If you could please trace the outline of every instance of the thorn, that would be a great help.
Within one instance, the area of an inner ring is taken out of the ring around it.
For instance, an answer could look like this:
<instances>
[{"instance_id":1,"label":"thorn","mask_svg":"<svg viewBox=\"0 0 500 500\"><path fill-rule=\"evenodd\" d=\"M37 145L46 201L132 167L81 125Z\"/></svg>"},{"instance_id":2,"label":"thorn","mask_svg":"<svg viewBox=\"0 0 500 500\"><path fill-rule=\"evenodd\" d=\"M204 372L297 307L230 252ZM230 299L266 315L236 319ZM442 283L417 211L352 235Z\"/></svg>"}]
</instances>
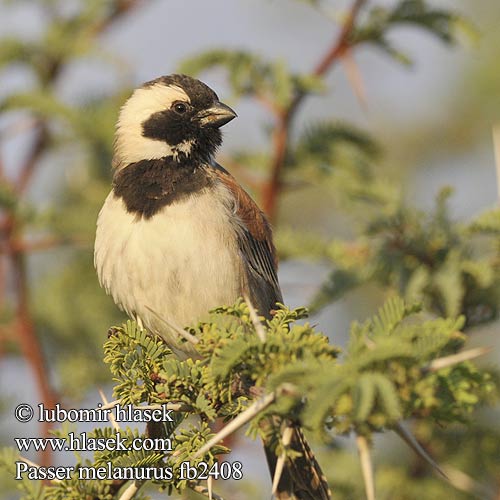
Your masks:
<instances>
[{"instance_id":1,"label":"thorn","mask_svg":"<svg viewBox=\"0 0 500 500\"><path fill-rule=\"evenodd\" d=\"M446 465L442 467L446 472L449 481L452 486L461 491L463 491L478 498L486 500L494 500L496 497L494 491L486 485L477 481L467 474L460 470L450 465Z\"/></svg>"},{"instance_id":2,"label":"thorn","mask_svg":"<svg viewBox=\"0 0 500 500\"><path fill-rule=\"evenodd\" d=\"M208 494L209 500L213 500L213 476L209 476L207 483Z\"/></svg>"},{"instance_id":3,"label":"thorn","mask_svg":"<svg viewBox=\"0 0 500 500\"><path fill-rule=\"evenodd\" d=\"M138 493L139 489L143 486L144 482L138 481L134 481L133 483L129 485L120 497L119 500L130 500Z\"/></svg>"},{"instance_id":4,"label":"thorn","mask_svg":"<svg viewBox=\"0 0 500 500\"><path fill-rule=\"evenodd\" d=\"M119 400L114 400L110 402L105 404L98 408L95 409L98 410L96 409L104 410L111 409L115 407L122 402Z\"/></svg>"},{"instance_id":5,"label":"thorn","mask_svg":"<svg viewBox=\"0 0 500 500\"><path fill-rule=\"evenodd\" d=\"M278 486L283 472L284 466L286 460L286 456L284 452L278 458L276 464L275 472L274 474L271 493L273 498L277 491Z\"/></svg>"},{"instance_id":6,"label":"thorn","mask_svg":"<svg viewBox=\"0 0 500 500\"><path fill-rule=\"evenodd\" d=\"M141 330L145 330L145 328L143 324L142 319L138 316L136 314L135 319L135 320L137 324Z\"/></svg>"},{"instance_id":7,"label":"thorn","mask_svg":"<svg viewBox=\"0 0 500 500\"><path fill-rule=\"evenodd\" d=\"M347 78L360 105L364 111L367 111L368 105L365 86L359 67L353 58L352 51L346 50L340 58L340 61L343 65Z\"/></svg>"},{"instance_id":8,"label":"thorn","mask_svg":"<svg viewBox=\"0 0 500 500\"><path fill-rule=\"evenodd\" d=\"M32 467L34 467L38 469L40 468L40 465L20 455L19 456L19 460L26 463L27 464ZM61 481L59 479L55 478L50 480L49 479L49 483L61 483Z\"/></svg>"},{"instance_id":9,"label":"thorn","mask_svg":"<svg viewBox=\"0 0 500 500\"><path fill-rule=\"evenodd\" d=\"M401 422L398 422L395 426L394 430L412 450L442 476L445 480L449 481L448 477L441 468L427 452L420 444L412 434L405 428Z\"/></svg>"},{"instance_id":10,"label":"thorn","mask_svg":"<svg viewBox=\"0 0 500 500\"><path fill-rule=\"evenodd\" d=\"M277 461L272 485L272 495L275 495L281 478L285 463L286 459L286 449L290 444L293 433L293 428L290 426L286 426L283 432L282 439L283 451Z\"/></svg>"},{"instance_id":11,"label":"thorn","mask_svg":"<svg viewBox=\"0 0 500 500\"><path fill-rule=\"evenodd\" d=\"M366 438L361 435L357 435L356 439L364 481L365 487L365 491L367 500L375 500L375 487L374 482L373 467L371 458L370 449Z\"/></svg>"},{"instance_id":12,"label":"thorn","mask_svg":"<svg viewBox=\"0 0 500 500\"><path fill-rule=\"evenodd\" d=\"M274 402L277 395L275 391L256 401L223 428L194 454L193 458L198 458L208 451L216 444L243 426L258 414L264 410Z\"/></svg>"},{"instance_id":13,"label":"thorn","mask_svg":"<svg viewBox=\"0 0 500 500\"><path fill-rule=\"evenodd\" d=\"M119 425L114 416L113 412L109 412L108 414L108 418L111 424L116 431L120 431L121 430ZM103 391L99 387L98 391L102 400L104 404L104 406L108 405L109 403ZM101 409L103 408L102 406Z\"/></svg>"},{"instance_id":14,"label":"thorn","mask_svg":"<svg viewBox=\"0 0 500 500\"><path fill-rule=\"evenodd\" d=\"M171 323L164 318L158 313L148 306L144 306L152 313L162 322L169 328L174 331L178 334L183 338L194 345L199 344L199 339L192 335L188 332L177 326ZM163 339L166 343L166 340L160 335Z\"/></svg>"},{"instance_id":15,"label":"thorn","mask_svg":"<svg viewBox=\"0 0 500 500\"><path fill-rule=\"evenodd\" d=\"M456 354L435 359L421 369L423 373L434 372L447 367L469 360L482 356L492 351L492 347L479 347L460 352Z\"/></svg>"},{"instance_id":16,"label":"thorn","mask_svg":"<svg viewBox=\"0 0 500 500\"><path fill-rule=\"evenodd\" d=\"M248 296L244 293L243 297L249 309L249 315L254 327L257 334L263 344L266 340L266 333L263 326L253 305Z\"/></svg>"}]
</instances>

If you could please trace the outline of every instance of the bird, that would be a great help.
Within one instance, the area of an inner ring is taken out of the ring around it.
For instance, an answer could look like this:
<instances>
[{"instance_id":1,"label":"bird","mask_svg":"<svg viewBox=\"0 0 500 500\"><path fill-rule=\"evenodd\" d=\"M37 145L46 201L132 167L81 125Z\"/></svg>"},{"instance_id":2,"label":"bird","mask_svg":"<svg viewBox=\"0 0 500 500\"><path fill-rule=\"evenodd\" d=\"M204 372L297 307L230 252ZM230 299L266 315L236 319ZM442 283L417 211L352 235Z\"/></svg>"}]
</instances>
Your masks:
<instances>
[{"instance_id":1,"label":"bird","mask_svg":"<svg viewBox=\"0 0 500 500\"><path fill-rule=\"evenodd\" d=\"M238 116L235 111L220 101L216 93L204 83L187 75L173 74L154 79L137 88L121 108L116 126L112 170L112 188L98 216L94 253L94 260L99 282L120 309L151 333L160 335L180 358L196 356L195 346L179 338L178 328L169 328L162 317L168 319L168 324L184 327L205 318L209 310L224 304L233 304L239 297L246 296L260 314L268 318L278 302L284 302L277 273L277 258L270 224L262 211L231 174L215 161L215 155L222 142L221 127ZM294 425L291 444L301 452L304 463L289 460L283 470L276 495L277 499L320 500L330 498L327 483L299 427ZM266 455L272 475L276 467L276 453L265 446Z\"/></svg>"}]
</instances>

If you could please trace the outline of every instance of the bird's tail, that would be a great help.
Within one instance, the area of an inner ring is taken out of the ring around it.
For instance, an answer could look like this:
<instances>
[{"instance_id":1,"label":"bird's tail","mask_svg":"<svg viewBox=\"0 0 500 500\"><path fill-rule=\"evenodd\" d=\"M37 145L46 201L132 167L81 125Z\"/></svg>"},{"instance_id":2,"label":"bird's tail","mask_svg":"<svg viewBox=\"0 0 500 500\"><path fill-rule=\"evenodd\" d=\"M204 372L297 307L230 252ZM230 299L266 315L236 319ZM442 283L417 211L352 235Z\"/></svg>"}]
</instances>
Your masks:
<instances>
[{"instance_id":1,"label":"bird's tail","mask_svg":"<svg viewBox=\"0 0 500 500\"><path fill-rule=\"evenodd\" d=\"M331 492L326 479L300 427L293 424L288 424L288 439L287 448L292 452L290 457L286 458L280 473L281 464L273 448L264 442L265 453L275 489L274 495L277 500L331 500ZM276 474L280 474L277 485L274 480ZM276 422L272 422L272 426L276 426Z\"/></svg>"}]
</instances>

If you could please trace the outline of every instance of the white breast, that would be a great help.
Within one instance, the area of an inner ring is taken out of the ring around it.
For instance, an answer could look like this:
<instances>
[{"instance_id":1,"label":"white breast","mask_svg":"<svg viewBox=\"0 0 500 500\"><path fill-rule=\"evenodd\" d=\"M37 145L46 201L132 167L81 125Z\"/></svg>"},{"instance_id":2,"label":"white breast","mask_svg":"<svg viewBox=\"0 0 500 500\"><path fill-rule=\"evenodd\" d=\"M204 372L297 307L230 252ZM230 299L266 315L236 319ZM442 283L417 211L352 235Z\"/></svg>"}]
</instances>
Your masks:
<instances>
[{"instance_id":1,"label":"white breast","mask_svg":"<svg viewBox=\"0 0 500 500\"><path fill-rule=\"evenodd\" d=\"M178 344L176 336L147 308L152 309L170 322L183 327L191 325L204 317L209 309L222 304L232 304L241 293L242 273L235 232L230 221L230 203L221 202L227 195L221 190L222 197L205 194L194 195L183 201L168 206L150 219L143 219L127 212L123 200L110 193L98 217L94 259L100 283L119 306L132 317L139 317L148 330L162 334L174 348Z\"/></svg>"}]
</instances>

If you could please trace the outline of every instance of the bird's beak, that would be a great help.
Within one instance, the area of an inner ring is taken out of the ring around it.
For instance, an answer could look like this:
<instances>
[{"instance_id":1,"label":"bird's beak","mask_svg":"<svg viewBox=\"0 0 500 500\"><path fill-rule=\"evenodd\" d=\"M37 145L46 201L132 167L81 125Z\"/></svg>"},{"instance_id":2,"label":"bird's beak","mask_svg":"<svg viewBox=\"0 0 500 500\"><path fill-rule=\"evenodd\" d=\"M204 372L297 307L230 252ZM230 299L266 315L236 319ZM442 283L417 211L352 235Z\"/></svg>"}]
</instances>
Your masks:
<instances>
[{"instance_id":1,"label":"bird's beak","mask_svg":"<svg viewBox=\"0 0 500 500\"><path fill-rule=\"evenodd\" d=\"M199 122L202 127L213 127L218 128L224 125L236 117L237 113L224 103L218 102L209 108L204 110L197 114L197 118L199 119Z\"/></svg>"}]
</instances>

